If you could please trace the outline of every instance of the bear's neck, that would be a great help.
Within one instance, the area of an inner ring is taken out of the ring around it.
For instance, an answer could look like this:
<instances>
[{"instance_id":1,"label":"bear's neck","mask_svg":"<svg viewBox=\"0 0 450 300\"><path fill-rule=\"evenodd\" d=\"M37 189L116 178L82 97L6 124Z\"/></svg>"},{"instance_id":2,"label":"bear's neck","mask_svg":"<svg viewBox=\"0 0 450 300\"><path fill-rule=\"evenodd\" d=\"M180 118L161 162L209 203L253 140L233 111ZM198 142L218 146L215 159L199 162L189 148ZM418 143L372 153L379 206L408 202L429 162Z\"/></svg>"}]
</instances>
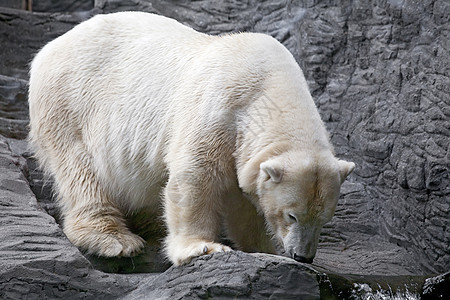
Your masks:
<instances>
[{"instance_id":1,"label":"bear's neck","mask_svg":"<svg viewBox=\"0 0 450 300\"><path fill-rule=\"evenodd\" d=\"M256 99L250 103L240 115L236 139L235 158L239 185L245 193L252 194L256 193L256 183L261 163L271 158L289 151L299 151L311 156L322 151L334 151L329 141L328 134L317 110L304 79L297 80L290 78L283 78L284 82L278 78L271 79L285 84L270 85L275 88L267 89Z\"/></svg>"}]
</instances>

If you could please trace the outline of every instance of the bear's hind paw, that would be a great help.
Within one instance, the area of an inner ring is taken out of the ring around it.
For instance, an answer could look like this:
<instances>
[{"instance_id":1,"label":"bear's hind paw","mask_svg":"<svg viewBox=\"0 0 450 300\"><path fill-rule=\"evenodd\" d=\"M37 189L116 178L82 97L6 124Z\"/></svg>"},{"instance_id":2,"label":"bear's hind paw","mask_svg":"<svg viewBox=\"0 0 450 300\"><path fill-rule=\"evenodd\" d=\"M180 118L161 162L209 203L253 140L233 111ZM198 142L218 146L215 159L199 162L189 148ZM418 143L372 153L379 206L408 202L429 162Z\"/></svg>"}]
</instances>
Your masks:
<instances>
[{"instance_id":1,"label":"bear's hind paw","mask_svg":"<svg viewBox=\"0 0 450 300\"><path fill-rule=\"evenodd\" d=\"M86 249L89 254L93 254L104 257L130 257L139 254L143 249L145 245L145 241L140 237L130 232L126 233L110 233L92 232L83 235L81 239L72 240L75 245L83 249Z\"/></svg>"},{"instance_id":2,"label":"bear's hind paw","mask_svg":"<svg viewBox=\"0 0 450 300\"><path fill-rule=\"evenodd\" d=\"M112 257L129 257L134 256L142 252L145 244L145 242L142 238L137 235L131 233L125 234L120 233L116 235L108 235L108 237L105 236L103 241L100 244L99 250L97 254L101 256Z\"/></svg>"}]
</instances>

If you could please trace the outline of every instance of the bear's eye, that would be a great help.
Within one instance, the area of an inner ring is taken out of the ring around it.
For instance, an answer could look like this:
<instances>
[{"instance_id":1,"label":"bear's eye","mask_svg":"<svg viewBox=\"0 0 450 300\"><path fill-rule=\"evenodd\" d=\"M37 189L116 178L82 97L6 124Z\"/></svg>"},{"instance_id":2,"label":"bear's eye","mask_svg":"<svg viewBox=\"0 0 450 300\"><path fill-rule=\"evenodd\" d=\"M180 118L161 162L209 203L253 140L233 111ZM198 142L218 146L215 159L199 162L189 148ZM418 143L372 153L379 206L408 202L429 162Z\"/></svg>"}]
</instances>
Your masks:
<instances>
[{"instance_id":1,"label":"bear's eye","mask_svg":"<svg viewBox=\"0 0 450 300\"><path fill-rule=\"evenodd\" d=\"M296 217L291 213L288 214L290 221L291 221L295 223L299 222L298 221Z\"/></svg>"}]
</instances>

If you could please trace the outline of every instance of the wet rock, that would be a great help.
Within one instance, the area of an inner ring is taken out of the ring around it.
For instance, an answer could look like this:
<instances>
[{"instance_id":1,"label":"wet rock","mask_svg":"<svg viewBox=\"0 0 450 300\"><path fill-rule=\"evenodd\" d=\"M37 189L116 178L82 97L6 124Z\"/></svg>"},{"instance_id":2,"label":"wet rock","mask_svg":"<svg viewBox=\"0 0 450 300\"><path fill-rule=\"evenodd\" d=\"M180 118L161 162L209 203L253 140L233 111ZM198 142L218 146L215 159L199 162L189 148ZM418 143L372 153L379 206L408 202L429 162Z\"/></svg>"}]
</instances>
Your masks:
<instances>
[{"instance_id":1,"label":"wet rock","mask_svg":"<svg viewBox=\"0 0 450 300\"><path fill-rule=\"evenodd\" d=\"M450 295L450 272L448 272L435 277L427 278L423 286L422 292L421 299L425 300L438 299L444 299Z\"/></svg>"}]
</instances>

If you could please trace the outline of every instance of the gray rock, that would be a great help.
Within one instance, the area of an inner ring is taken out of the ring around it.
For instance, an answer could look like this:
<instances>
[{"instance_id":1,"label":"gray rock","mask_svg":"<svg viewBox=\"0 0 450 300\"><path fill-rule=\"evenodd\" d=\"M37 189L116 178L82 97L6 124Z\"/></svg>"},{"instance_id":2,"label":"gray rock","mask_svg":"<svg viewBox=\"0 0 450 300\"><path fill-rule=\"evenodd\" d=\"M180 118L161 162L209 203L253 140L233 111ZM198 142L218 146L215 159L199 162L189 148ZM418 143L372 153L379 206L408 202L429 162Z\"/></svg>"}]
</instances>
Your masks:
<instances>
[{"instance_id":1,"label":"gray rock","mask_svg":"<svg viewBox=\"0 0 450 300\"><path fill-rule=\"evenodd\" d=\"M28 68L34 54L49 41L64 33L83 20L87 19L91 16L90 12L82 12L67 14L31 13L27 11L4 8L0 7L0 36L2 47L0 47L0 74L11 77L28 80Z\"/></svg>"},{"instance_id":2,"label":"gray rock","mask_svg":"<svg viewBox=\"0 0 450 300\"><path fill-rule=\"evenodd\" d=\"M27 81L0 75L0 134L10 138L23 139L27 136L28 114L27 91Z\"/></svg>"},{"instance_id":3,"label":"gray rock","mask_svg":"<svg viewBox=\"0 0 450 300\"><path fill-rule=\"evenodd\" d=\"M67 12L84 11L88 11L94 9L94 0L40 0L36 1L32 1L32 12Z\"/></svg>"},{"instance_id":4,"label":"gray rock","mask_svg":"<svg viewBox=\"0 0 450 300\"><path fill-rule=\"evenodd\" d=\"M443 273L450 269L450 148L449 29L450 4L444 0L414 2L388 1L308 1L287 3L272 1L222 2L208 0L192 1L144 1L96 0L94 9L89 12L63 13L36 13L0 8L0 135L0 261L0 298L122 297L136 299L149 295L163 297L290 297L304 292L314 298L327 295L353 295L355 282L376 284L388 280L390 287L410 283L406 278L414 278L419 294L424 281L419 275ZM149 245L143 255L133 259L105 260L84 256L68 242L58 225L59 217L51 193L51 180L47 183L33 161L24 141L27 131L26 83L29 63L33 55L46 43L92 15L122 10L141 10L169 16L200 31L213 34L243 31L265 32L280 40L293 54L304 71L314 98L329 131L339 157L355 161L358 167L344 185L335 217L323 230L314 266L308 268L291 260L267 255L252 255L239 252L203 257L182 268L169 267L163 260L157 244ZM157 272L152 275L123 275L102 273L93 268L114 273ZM308 283L298 288L293 282L299 280ZM46 3L35 0L36 6Z\"/></svg>"},{"instance_id":5,"label":"gray rock","mask_svg":"<svg viewBox=\"0 0 450 300\"><path fill-rule=\"evenodd\" d=\"M172 267L162 274L142 281L141 286L125 297L129 299L177 299L192 298L196 299L215 298L231 298L260 299L264 298L287 299L319 299L320 293L316 271L291 259L263 254L248 254L236 251L235 252L216 254L202 257L183 267Z\"/></svg>"}]
</instances>

